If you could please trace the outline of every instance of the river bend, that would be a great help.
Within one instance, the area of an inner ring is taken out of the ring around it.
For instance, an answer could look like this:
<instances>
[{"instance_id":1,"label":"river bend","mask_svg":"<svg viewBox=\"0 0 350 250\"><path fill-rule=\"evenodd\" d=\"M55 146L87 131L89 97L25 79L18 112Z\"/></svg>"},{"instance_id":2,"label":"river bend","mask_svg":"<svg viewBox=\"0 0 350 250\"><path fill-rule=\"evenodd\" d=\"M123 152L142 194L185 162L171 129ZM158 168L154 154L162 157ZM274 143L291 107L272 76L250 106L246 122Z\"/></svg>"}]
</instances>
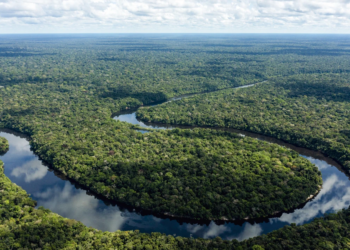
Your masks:
<instances>
[{"instance_id":1,"label":"river bend","mask_svg":"<svg viewBox=\"0 0 350 250\"><path fill-rule=\"evenodd\" d=\"M317 152L294 146L269 137L232 129L225 129L230 131L279 144L293 149L316 165L322 173L323 186L320 192L315 198L308 202L304 206L289 213L284 213L279 217L267 219L254 223L248 222L238 225L231 222L218 224L214 222L197 222L158 217L144 214L129 208L103 201L57 173L49 169L30 149L28 138L22 135L9 131L3 130L0 135L8 139L10 146L9 151L0 158L5 164L5 173L11 180L29 193L33 199L37 201L37 206L42 206L64 217L78 220L86 225L105 231L128 230L139 230L146 233L159 232L177 236L211 238L218 236L224 239L235 239L242 240L270 232L292 223L300 225L310 222L315 218L350 206L350 183L349 178L341 169L339 164ZM182 126L164 126L157 124L144 123L136 119L136 110L119 113L114 119L140 125L145 128L169 129ZM140 132L144 133L150 131L142 130Z\"/></svg>"}]
</instances>

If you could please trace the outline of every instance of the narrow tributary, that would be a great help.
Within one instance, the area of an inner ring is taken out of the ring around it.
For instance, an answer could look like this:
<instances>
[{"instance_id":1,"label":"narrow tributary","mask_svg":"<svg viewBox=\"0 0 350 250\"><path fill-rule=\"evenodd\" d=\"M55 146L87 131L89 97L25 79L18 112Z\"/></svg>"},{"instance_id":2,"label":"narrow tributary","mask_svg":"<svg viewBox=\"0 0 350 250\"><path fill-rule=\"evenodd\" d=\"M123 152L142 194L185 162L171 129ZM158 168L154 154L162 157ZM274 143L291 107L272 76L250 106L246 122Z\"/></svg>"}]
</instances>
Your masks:
<instances>
[{"instance_id":1,"label":"narrow tributary","mask_svg":"<svg viewBox=\"0 0 350 250\"><path fill-rule=\"evenodd\" d=\"M7 131L0 132L0 136L7 138L10 144L10 150L0 158L5 164L5 174L15 183L27 191L38 204L64 217L78 220L88 226L107 231L126 230L139 230L143 232L159 232L177 236L210 238L219 236L225 239L236 239L241 240L267 233L292 223L299 225L307 223L318 217L350 206L350 180L341 170L339 164L317 152L294 146L269 137L231 129L226 129L240 134L272 142L293 149L316 165L322 173L323 187L319 194L312 200L308 202L301 208L297 209L292 212L283 214L279 217L267 219L259 222L246 222L241 225L231 223L223 223L219 225L214 222L196 222L185 220L177 220L169 218L162 218L152 215L147 215L118 204L112 204L93 195L72 182L67 180L61 175L49 169L30 149L28 138L22 135ZM140 125L145 128L167 129L180 126L164 126L157 124L146 124L136 119L136 111L126 111L118 114L114 119ZM139 131L144 133L149 131Z\"/></svg>"}]
</instances>

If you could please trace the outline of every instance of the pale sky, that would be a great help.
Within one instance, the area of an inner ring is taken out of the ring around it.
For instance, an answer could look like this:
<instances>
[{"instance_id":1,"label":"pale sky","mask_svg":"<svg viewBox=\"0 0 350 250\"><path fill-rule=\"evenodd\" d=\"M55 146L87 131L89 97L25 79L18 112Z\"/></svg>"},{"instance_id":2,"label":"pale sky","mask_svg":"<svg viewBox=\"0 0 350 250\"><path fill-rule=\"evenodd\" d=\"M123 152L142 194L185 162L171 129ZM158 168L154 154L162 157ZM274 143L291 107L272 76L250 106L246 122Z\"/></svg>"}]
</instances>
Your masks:
<instances>
[{"instance_id":1,"label":"pale sky","mask_svg":"<svg viewBox=\"0 0 350 250\"><path fill-rule=\"evenodd\" d=\"M0 0L0 33L145 33L249 33L350 33L350 0L296 0L292 1L282 0L158 0Z\"/></svg>"}]
</instances>

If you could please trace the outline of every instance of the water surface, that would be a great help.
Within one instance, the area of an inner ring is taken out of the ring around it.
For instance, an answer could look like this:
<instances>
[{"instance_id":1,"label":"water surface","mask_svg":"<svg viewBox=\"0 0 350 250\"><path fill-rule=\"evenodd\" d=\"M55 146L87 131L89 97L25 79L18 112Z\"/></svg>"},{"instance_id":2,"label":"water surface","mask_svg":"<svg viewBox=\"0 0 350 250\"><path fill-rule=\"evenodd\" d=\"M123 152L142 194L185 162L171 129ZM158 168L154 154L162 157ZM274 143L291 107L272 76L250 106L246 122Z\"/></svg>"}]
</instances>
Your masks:
<instances>
[{"instance_id":1,"label":"water surface","mask_svg":"<svg viewBox=\"0 0 350 250\"><path fill-rule=\"evenodd\" d=\"M0 158L5 164L5 173L12 181L26 190L37 203L37 206L42 206L62 216L80 221L86 225L105 231L128 230L139 230L146 233L157 232L179 236L192 237L212 238L218 236L224 239L235 239L242 240L270 232L292 223L299 225L305 224L320 216L349 207L350 203L350 182L348 176L341 170L341 166L331 159L315 151L297 147L270 137L233 129L223 129L233 132L271 142L293 149L316 165L321 170L323 181L323 187L317 196L302 207L274 218L261 220L257 222L247 222L238 225L231 222L217 224L216 222L179 220L154 216L110 202L101 199L68 180L63 176L49 169L30 149L28 138L9 131L0 132L0 136L7 138L10 144L10 150ZM147 123L137 120L135 109L119 113L114 119L140 125L145 128L168 129L176 127L191 129L191 127L171 126ZM150 131L140 130L142 134ZM169 101L173 101L180 98L174 98Z\"/></svg>"},{"instance_id":2,"label":"water surface","mask_svg":"<svg viewBox=\"0 0 350 250\"><path fill-rule=\"evenodd\" d=\"M302 208L290 213L284 213L281 217L269 219L261 222L252 224L247 222L242 225L237 225L233 223L226 223L218 225L214 222L208 222L207 224L193 223L166 218L161 218L151 215L142 215L137 212L115 205L109 204L97 198L48 168L31 150L27 138L7 132L0 132L0 135L8 139L10 144L10 150L0 158L5 164L5 173L12 181L30 193L32 198L37 201L37 206L42 206L65 217L78 220L88 226L107 231L126 230L138 230L149 233L156 231L177 236L209 238L219 236L225 239L237 239L241 240L269 232L291 223L302 224L309 222L313 219L349 206L350 202L350 182L347 176L337 168L337 164L332 160L310 150L300 149L304 157L310 160L321 170L324 183L322 189L315 199L309 202Z\"/></svg>"}]
</instances>

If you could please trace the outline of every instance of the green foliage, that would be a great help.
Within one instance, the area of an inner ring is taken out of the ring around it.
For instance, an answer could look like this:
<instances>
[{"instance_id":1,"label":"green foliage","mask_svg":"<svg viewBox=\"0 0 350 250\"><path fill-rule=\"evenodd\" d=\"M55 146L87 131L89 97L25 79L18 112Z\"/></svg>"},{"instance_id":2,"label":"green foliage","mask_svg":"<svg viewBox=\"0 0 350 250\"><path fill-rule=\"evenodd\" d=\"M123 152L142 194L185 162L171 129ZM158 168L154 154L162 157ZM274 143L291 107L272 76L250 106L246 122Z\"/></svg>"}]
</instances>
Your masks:
<instances>
[{"instance_id":1,"label":"green foliage","mask_svg":"<svg viewBox=\"0 0 350 250\"><path fill-rule=\"evenodd\" d=\"M304 79L295 78L272 81L275 76L303 75L326 73L339 74L346 79L349 71L349 58L348 41L343 41L342 47L332 40L296 39L292 43L276 38L255 40L247 38L187 38L182 39L106 37L101 39L54 41L36 43L31 40L11 41L10 48L7 43L0 44L0 126L31 135L31 146L38 155L67 176L103 196L152 211L196 218L256 218L292 208L305 201L308 196L318 190L321 183L320 175L316 168L294 152L281 147L228 133L199 129L156 132L142 135L132 125L111 120L111 116L115 112L157 102L178 95L225 89L270 79L271 83L244 90L235 91L227 90L140 111L138 115L145 120L181 124L234 127L266 134L303 146L323 151L350 168L348 145L348 86L334 75L322 81L312 75ZM348 248L349 209L302 226L285 227L270 234L241 242L232 241L177 238L156 233L150 235L133 232L121 232L109 233L87 228L78 222L60 217L43 208L33 209L35 204L23 190L13 184L1 173L0 179L1 213L0 242L1 249L246 249L317 249Z\"/></svg>"},{"instance_id":2,"label":"green foliage","mask_svg":"<svg viewBox=\"0 0 350 250\"><path fill-rule=\"evenodd\" d=\"M320 174L317 168L294 152L282 147L249 138L243 138L235 134L204 129L163 131L144 134L133 130L130 125L110 119L109 115L88 111L82 116L80 111L64 110L57 114L45 116L45 122L33 115L28 115L9 118L6 126L19 130L23 127L30 132L32 138L31 145L35 152L56 169L97 193L132 206L168 215L201 219L228 219L232 220L264 217L294 208L305 202L308 197L318 191L322 182Z\"/></svg>"},{"instance_id":3,"label":"green foliage","mask_svg":"<svg viewBox=\"0 0 350 250\"><path fill-rule=\"evenodd\" d=\"M334 75L326 75L322 76L303 76L271 80L270 83L263 83L248 89L228 90L202 95L145 109L140 109L137 116L143 120L171 124L223 127L241 129L272 136L293 144L323 152L342 163L346 169L350 171L350 134L349 129L350 121L349 117L350 103L350 88L346 77L341 77Z\"/></svg>"},{"instance_id":4,"label":"green foliage","mask_svg":"<svg viewBox=\"0 0 350 250\"><path fill-rule=\"evenodd\" d=\"M31 146L35 152L55 169L96 193L131 206L167 215L200 219L215 219L232 220L265 217L294 208L305 202L308 197L318 191L321 184L320 174L316 167L295 153L281 147L253 139L240 137L234 134L200 129L166 131L143 134L134 130L134 126L111 119L112 112L142 105L138 99L128 97L120 99L104 98L86 92L75 86L63 86L52 83L33 84L28 82L0 89L4 101L2 121L3 126L31 135Z\"/></svg>"},{"instance_id":5,"label":"green foliage","mask_svg":"<svg viewBox=\"0 0 350 250\"><path fill-rule=\"evenodd\" d=\"M314 221L307 225L301 226L287 226L271 233L241 242L235 240L229 241L218 238L211 240L186 238L169 236L159 233L146 234L135 231L127 231L105 232L87 227L77 221L63 218L42 207L35 209L35 202L19 187L11 182L3 173L3 164L0 160L1 171L0 176L0 248L17 250L24 249L120 249L196 249L200 250L205 249L317 249L329 249L333 248L350 249L350 240L348 236L350 229L350 210L344 210L338 213Z\"/></svg>"},{"instance_id":6,"label":"green foliage","mask_svg":"<svg viewBox=\"0 0 350 250\"><path fill-rule=\"evenodd\" d=\"M254 245L252 248L252 250L264 250L264 248L258 245Z\"/></svg>"},{"instance_id":7,"label":"green foliage","mask_svg":"<svg viewBox=\"0 0 350 250\"><path fill-rule=\"evenodd\" d=\"M178 249L172 244L175 238L157 233L151 235L147 234L141 234L137 231L118 231L113 233L105 232L90 228L77 221L63 218L43 208L35 209L35 202L26 193L23 189L12 183L3 173L3 164L0 160L1 171L0 176L0 248L3 249L90 249L108 249L112 248L123 249Z\"/></svg>"},{"instance_id":8,"label":"green foliage","mask_svg":"<svg viewBox=\"0 0 350 250\"><path fill-rule=\"evenodd\" d=\"M8 151L9 147L9 144L6 138L0 137L0 154L3 154Z\"/></svg>"}]
</instances>

